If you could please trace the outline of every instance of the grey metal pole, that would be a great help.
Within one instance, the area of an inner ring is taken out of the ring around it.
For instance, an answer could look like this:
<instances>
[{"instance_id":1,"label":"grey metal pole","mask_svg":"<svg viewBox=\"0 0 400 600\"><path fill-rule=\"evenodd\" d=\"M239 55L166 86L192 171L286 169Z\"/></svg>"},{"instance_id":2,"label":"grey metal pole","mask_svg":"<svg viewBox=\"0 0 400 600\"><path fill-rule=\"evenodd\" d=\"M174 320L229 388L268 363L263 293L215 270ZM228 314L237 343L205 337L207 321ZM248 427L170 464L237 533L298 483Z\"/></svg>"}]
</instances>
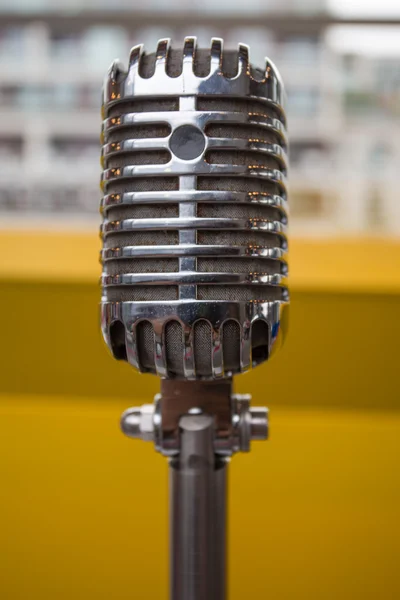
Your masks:
<instances>
[{"instance_id":1,"label":"grey metal pole","mask_svg":"<svg viewBox=\"0 0 400 600\"><path fill-rule=\"evenodd\" d=\"M156 395L155 404L129 408L121 417L121 428L130 437L153 441L157 450L169 458L170 474L170 600L226 600L226 491L227 463L236 452L249 452L251 440L267 440L268 428L267 408L249 407L250 397L246 395L231 394L231 381L209 382L162 380L161 395Z\"/></svg>"},{"instance_id":2,"label":"grey metal pole","mask_svg":"<svg viewBox=\"0 0 400 600\"><path fill-rule=\"evenodd\" d=\"M196 415L188 415L182 417L179 422L180 434L180 455L170 460L170 550L171 572L171 600L225 600L226 596L226 470L227 460L214 454L214 443L215 433L214 420L211 416L202 414Z\"/></svg>"}]
</instances>

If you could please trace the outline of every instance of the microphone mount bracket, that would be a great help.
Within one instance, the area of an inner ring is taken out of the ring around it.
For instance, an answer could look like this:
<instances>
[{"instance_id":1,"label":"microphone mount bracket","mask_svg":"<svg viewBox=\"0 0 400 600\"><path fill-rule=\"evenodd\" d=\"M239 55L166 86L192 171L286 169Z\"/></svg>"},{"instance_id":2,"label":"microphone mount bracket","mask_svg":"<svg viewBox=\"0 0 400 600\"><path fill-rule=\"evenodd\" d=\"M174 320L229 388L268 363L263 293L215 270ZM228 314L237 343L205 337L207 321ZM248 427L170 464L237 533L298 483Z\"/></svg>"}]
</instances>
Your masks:
<instances>
[{"instance_id":1,"label":"microphone mount bracket","mask_svg":"<svg viewBox=\"0 0 400 600\"><path fill-rule=\"evenodd\" d=\"M127 409L121 417L121 426L123 433L129 437L154 442L156 450L168 457L176 456L180 450L180 419L186 415L210 415L214 422L213 450L219 456L231 456L238 452L249 452L251 441L268 439L268 410L264 407L250 407L251 396L247 394L231 394L231 381L216 382L162 380L161 393L156 395L153 403Z\"/></svg>"}]
</instances>

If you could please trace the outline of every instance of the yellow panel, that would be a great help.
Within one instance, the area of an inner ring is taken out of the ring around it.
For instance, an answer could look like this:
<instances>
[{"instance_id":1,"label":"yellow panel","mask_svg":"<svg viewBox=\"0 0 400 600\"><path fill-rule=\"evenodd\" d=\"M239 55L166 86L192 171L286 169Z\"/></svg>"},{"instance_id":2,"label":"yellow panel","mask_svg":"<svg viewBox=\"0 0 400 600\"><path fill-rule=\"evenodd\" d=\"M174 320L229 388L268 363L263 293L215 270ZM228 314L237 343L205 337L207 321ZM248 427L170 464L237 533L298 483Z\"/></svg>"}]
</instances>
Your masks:
<instances>
[{"instance_id":1,"label":"yellow panel","mask_svg":"<svg viewBox=\"0 0 400 600\"><path fill-rule=\"evenodd\" d=\"M167 600L167 468L165 459L155 453L150 444L128 440L118 431L119 414L127 405L125 401L48 397L0 397L0 545L1 560L0 597L6 600L124 600L128 598ZM269 598L276 600L391 600L400 597L398 570L400 548L400 474L397 463L400 452L400 413L381 412L281 410L272 411L272 438L266 443L254 444L252 454L235 456L230 466L229 569L230 599ZM134 396L132 403L148 400Z\"/></svg>"}]
</instances>

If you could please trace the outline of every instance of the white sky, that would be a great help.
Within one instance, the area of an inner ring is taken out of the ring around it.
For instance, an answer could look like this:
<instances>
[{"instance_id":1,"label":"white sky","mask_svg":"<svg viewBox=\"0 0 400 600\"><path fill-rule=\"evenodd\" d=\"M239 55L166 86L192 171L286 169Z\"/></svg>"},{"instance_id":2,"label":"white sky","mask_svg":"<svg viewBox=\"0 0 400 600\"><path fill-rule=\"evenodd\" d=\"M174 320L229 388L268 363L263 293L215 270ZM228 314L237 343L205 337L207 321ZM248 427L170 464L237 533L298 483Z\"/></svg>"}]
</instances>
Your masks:
<instances>
[{"instance_id":1,"label":"white sky","mask_svg":"<svg viewBox=\"0 0 400 600\"><path fill-rule=\"evenodd\" d=\"M373 17L390 18L400 17L400 0L327 0L327 7L333 14L345 17L362 17L369 18Z\"/></svg>"}]
</instances>

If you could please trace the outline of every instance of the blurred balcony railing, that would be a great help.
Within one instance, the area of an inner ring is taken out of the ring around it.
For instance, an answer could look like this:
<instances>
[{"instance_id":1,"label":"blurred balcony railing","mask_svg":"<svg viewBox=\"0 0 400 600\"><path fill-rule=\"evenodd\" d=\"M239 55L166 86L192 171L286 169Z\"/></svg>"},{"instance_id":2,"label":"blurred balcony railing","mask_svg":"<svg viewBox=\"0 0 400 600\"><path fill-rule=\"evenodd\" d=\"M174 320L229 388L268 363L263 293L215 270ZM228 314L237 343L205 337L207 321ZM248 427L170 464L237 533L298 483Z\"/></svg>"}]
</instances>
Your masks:
<instances>
[{"instance_id":1,"label":"blurred balcony railing","mask_svg":"<svg viewBox=\"0 0 400 600\"><path fill-rule=\"evenodd\" d=\"M56 4L42 1L20 3L17 11L11 2L2 3L0 33L0 214L19 220L22 212L29 221L30 215L50 216L55 221L84 214L97 220L99 192L99 147L101 82L111 60L117 56L126 62L131 45L142 40L151 52L158 37L172 36L179 44L185 34L197 34L201 45L207 44L212 34L224 37L227 47L234 47L241 40L250 42L252 59L259 62L266 53L278 65L287 87L289 129L291 144L290 198L292 207L291 224L294 232L346 232L385 231L400 235L399 197L400 175L397 166L400 161L400 71L397 56L374 57L347 53L337 41L332 45L326 28L343 17L327 13L324 2L288 2L283 6L271 0L260 9L259 2L239 3L230 3L228 14L225 6L207 2L200 7L187 1L169 3L167 13L162 2L148 2L144 11L124 1L113 3L111 11L105 3L91 0L82 11L78 3L64 1Z\"/></svg>"}]
</instances>

